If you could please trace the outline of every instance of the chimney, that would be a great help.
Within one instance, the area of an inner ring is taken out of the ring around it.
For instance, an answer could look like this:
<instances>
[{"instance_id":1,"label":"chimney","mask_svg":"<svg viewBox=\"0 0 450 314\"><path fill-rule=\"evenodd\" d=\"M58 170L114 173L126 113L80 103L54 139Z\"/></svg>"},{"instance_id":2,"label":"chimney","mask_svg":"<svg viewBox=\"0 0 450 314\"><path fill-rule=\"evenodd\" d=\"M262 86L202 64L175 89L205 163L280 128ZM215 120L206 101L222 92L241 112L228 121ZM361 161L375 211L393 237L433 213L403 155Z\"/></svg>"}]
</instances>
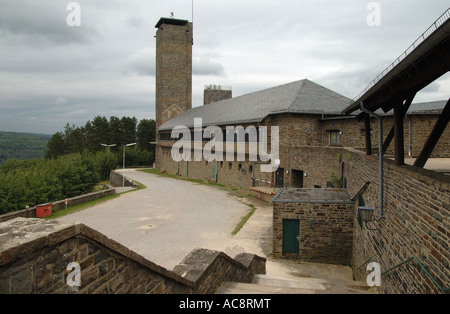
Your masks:
<instances>
[{"instance_id":1,"label":"chimney","mask_svg":"<svg viewBox=\"0 0 450 314\"><path fill-rule=\"evenodd\" d=\"M229 99L232 98L232 90L230 86L212 85L206 85L204 88L204 105L206 105L223 100Z\"/></svg>"}]
</instances>

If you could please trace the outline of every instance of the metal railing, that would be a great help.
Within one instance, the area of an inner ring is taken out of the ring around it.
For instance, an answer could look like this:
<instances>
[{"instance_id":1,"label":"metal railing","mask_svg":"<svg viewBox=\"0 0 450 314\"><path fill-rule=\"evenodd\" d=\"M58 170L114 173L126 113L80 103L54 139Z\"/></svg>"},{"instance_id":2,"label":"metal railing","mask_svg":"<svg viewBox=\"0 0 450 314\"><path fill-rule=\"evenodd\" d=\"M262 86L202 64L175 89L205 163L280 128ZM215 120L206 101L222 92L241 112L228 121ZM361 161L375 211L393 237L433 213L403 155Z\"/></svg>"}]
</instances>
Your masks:
<instances>
[{"instance_id":1,"label":"metal railing","mask_svg":"<svg viewBox=\"0 0 450 314\"><path fill-rule=\"evenodd\" d=\"M359 99L369 90L376 84L388 73L393 69L413 51L423 42L435 31L442 25L450 18L450 8L445 12L418 38L391 64L384 70L372 81L369 84L366 88L353 99L355 102Z\"/></svg>"},{"instance_id":2,"label":"metal railing","mask_svg":"<svg viewBox=\"0 0 450 314\"><path fill-rule=\"evenodd\" d=\"M395 269L399 267L412 261L415 261L425 273L432 281L441 292L445 292L446 293L450 291L450 287L446 288L443 288L431 274L427 271L425 267L416 256L412 256L412 257L396 265L381 273L381 276L383 276ZM369 261L375 262L375 258L371 257L367 260L360 266L356 269L358 270L363 266Z\"/></svg>"}]
</instances>

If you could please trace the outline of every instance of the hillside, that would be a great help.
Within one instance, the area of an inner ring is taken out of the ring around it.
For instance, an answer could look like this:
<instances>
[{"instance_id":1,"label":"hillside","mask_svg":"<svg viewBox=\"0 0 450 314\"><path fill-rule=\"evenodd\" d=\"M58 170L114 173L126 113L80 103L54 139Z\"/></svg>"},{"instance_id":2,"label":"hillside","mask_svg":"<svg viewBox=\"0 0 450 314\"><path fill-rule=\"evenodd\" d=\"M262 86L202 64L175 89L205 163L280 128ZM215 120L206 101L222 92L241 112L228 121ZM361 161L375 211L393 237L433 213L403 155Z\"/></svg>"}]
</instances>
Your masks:
<instances>
[{"instance_id":1,"label":"hillside","mask_svg":"<svg viewBox=\"0 0 450 314\"><path fill-rule=\"evenodd\" d=\"M47 147L47 143L51 136L51 135L27 133L22 133L6 132L0 131L0 164L9 159L17 159L21 160L28 159L34 159L43 158Z\"/></svg>"}]
</instances>

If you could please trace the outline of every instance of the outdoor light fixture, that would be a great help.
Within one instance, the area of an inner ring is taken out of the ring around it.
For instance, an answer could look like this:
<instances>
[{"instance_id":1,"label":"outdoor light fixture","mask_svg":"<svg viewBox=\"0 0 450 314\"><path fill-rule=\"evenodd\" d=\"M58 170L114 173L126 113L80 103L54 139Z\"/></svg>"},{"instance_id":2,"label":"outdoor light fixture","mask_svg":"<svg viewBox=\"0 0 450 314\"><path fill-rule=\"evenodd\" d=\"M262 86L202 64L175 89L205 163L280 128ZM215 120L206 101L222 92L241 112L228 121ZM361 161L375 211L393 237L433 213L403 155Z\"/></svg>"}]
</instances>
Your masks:
<instances>
[{"instance_id":1,"label":"outdoor light fixture","mask_svg":"<svg viewBox=\"0 0 450 314\"><path fill-rule=\"evenodd\" d=\"M99 144L102 146L107 147L107 152L109 157L110 147L114 147L117 145L115 144L109 144L111 145L103 144Z\"/></svg>"},{"instance_id":2,"label":"outdoor light fixture","mask_svg":"<svg viewBox=\"0 0 450 314\"><path fill-rule=\"evenodd\" d=\"M381 229L373 228L369 228L367 223L375 220L373 218L374 208L369 207L359 206L358 209L361 220L361 221L365 223L367 229L370 230L377 230L379 231Z\"/></svg>"},{"instance_id":3,"label":"outdoor light fixture","mask_svg":"<svg viewBox=\"0 0 450 314\"><path fill-rule=\"evenodd\" d=\"M125 148L127 147L136 145L136 143L130 143L125 145L124 144L123 151L123 170L125 170ZM122 175L123 181L123 188L124 186L124 178L125 176L124 171Z\"/></svg>"}]
</instances>

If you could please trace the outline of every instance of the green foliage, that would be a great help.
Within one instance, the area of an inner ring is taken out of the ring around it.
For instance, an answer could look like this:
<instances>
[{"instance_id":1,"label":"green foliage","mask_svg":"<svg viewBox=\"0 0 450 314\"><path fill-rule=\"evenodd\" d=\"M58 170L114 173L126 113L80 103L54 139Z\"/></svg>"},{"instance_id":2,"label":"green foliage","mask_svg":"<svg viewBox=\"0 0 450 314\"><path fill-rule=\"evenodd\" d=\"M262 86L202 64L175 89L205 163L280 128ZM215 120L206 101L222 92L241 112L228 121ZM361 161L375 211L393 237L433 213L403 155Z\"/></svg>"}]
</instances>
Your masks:
<instances>
[{"instance_id":1,"label":"green foliage","mask_svg":"<svg viewBox=\"0 0 450 314\"><path fill-rule=\"evenodd\" d=\"M81 153L70 154L53 159L27 160L23 161L13 160L9 160L0 166L0 175L2 179L0 182L0 214L23 209L28 205L33 206L79 195L89 193L98 181L105 180L110 170L114 169L118 159L113 155L109 155L105 152L90 153L86 150Z\"/></svg>"},{"instance_id":2,"label":"green foliage","mask_svg":"<svg viewBox=\"0 0 450 314\"><path fill-rule=\"evenodd\" d=\"M330 170L329 169L329 174L330 182L333 183L334 187L339 187L341 184L341 180L342 178L335 174L334 171Z\"/></svg>"},{"instance_id":3,"label":"green foliage","mask_svg":"<svg viewBox=\"0 0 450 314\"><path fill-rule=\"evenodd\" d=\"M154 161L154 157L155 147L149 143L154 142L156 138L156 129L154 120L143 119L139 123L135 117L124 117L120 118L113 116L108 120L106 117L97 116L92 121L88 121L83 127L70 126L68 122L63 132L58 132L53 135L48 142L45 158L50 159L69 154L80 153L86 149L93 153L101 151L109 151L112 159L118 161L117 166L122 166L122 160L123 146L129 143L137 143L136 148L126 148L126 159L127 167L133 166L152 165ZM106 148L101 144L108 145L116 144L114 146Z\"/></svg>"},{"instance_id":4,"label":"green foliage","mask_svg":"<svg viewBox=\"0 0 450 314\"><path fill-rule=\"evenodd\" d=\"M4 132L0 131L0 165L4 162L9 159L19 159L19 160L40 158L44 157L46 149L47 143L50 139L50 135L46 135L23 133Z\"/></svg>"},{"instance_id":5,"label":"green foliage","mask_svg":"<svg viewBox=\"0 0 450 314\"><path fill-rule=\"evenodd\" d=\"M154 161L154 146L149 143L155 141L156 134L155 121L143 119L139 124L136 118L124 117L120 118L112 117L108 120L104 117L98 116L81 127L67 123L63 131L47 136L21 134L20 136L12 133L0 132L0 214L23 209L28 205L33 206L80 195L90 192L97 182L108 179L109 171L122 166L123 148L125 144L137 142L137 146L126 148L126 167L152 165ZM36 155L30 154L36 147L40 147L40 152ZM116 144L116 146L106 148L100 144ZM17 153L11 154L10 151Z\"/></svg>"}]
</instances>

